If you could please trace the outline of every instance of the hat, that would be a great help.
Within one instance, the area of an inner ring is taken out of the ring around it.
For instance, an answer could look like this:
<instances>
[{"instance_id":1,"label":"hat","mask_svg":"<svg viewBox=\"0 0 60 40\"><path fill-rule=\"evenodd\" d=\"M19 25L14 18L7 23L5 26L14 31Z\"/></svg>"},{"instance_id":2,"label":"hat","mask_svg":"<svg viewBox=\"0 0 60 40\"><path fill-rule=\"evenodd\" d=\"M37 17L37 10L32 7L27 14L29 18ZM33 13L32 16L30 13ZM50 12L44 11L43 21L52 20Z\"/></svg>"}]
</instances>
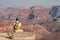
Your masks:
<instances>
[{"instance_id":1,"label":"hat","mask_svg":"<svg viewBox=\"0 0 60 40\"><path fill-rule=\"evenodd\" d=\"M20 18L16 17L16 21L20 20L18 19Z\"/></svg>"}]
</instances>

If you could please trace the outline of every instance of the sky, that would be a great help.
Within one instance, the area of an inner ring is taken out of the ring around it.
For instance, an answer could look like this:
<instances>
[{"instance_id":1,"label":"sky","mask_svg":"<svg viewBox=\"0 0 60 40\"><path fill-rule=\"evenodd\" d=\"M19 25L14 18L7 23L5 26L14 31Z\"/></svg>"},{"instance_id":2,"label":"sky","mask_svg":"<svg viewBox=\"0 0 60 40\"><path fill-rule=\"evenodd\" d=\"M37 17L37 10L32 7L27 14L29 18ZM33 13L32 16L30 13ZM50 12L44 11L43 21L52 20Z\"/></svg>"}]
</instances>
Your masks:
<instances>
[{"instance_id":1,"label":"sky","mask_svg":"<svg viewBox=\"0 0 60 40\"><path fill-rule=\"evenodd\" d=\"M0 0L0 8L4 8L11 7L21 7L19 6L29 7L37 5L43 6L47 6L56 5L60 5L60 0Z\"/></svg>"}]
</instances>

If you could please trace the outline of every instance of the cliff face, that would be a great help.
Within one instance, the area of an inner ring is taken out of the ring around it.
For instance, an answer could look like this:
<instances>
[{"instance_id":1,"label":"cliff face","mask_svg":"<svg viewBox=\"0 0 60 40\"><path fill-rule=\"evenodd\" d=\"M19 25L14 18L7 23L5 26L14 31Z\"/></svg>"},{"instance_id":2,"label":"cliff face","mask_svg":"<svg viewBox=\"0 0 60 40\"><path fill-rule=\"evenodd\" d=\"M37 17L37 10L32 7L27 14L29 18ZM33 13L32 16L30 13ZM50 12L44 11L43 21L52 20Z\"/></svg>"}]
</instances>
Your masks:
<instances>
[{"instance_id":1,"label":"cliff face","mask_svg":"<svg viewBox=\"0 0 60 40\"><path fill-rule=\"evenodd\" d=\"M43 26L49 31L50 31L54 32L58 30L59 32L60 29L59 28L60 24L59 26L60 22L60 10L59 6L50 7L36 6L32 6L34 7L29 8L31 9L23 7L21 8L16 8L10 7L6 9L0 9L0 19L8 20L6 22L9 21L8 22L8 24L7 23L5 24L5 21L4 23L2 23L0 23L1 27L3 25L1 24L5 25L9 25L13 25L14 21L17 16L19 17L21 22L22 22L23 25L32 24L38 24ZM2 22L2 21L1 20L1 22Z\"/></svg>"},{"instance_id":2,"label":"cliff face","mask_svg":"<svg viewBox=\"0 0 60 40\"><path fill-rule=\"evenodd\" d=\"M55 7L49 7L45 8L47 7L38 6L34 6L34 7L29 8L31 9L25 8L10 8L4 9L0 9L0 32L7 32L7 30L12 30L10 31L14 30L13 27L14 21L15 23L15 18L18 16L20 19L21 24L22 22L22 26L20 27L22 27L24 31L30 32L34 32L36 34L36 38L39 40L39 39L43 40L46 39L47 40L51 39L49 40L55 40L58 39L59 36L55 36L58 35L60 32L60 8L58 7L59 8ZM44 38L45 39L43 39L43 38ZM48 39L48 38L49 38L50 39ZM57 39L55 39L55 38L56 38Z\"/></svg>"},{"instance_id":3,"label":"cliff face","mask_svg":"<svg viewBox=\"0 0 60 40\"><path fill-rule=\"evenodd\" d=\"M11 38L8 37L10 36L6 33L0 33L0 40L35 40L35 34L34 33L26 32L16 32L18 33L13 33L13 37ZM12 35L11 33L10 35Z\"/></svg>"}]
</instances>

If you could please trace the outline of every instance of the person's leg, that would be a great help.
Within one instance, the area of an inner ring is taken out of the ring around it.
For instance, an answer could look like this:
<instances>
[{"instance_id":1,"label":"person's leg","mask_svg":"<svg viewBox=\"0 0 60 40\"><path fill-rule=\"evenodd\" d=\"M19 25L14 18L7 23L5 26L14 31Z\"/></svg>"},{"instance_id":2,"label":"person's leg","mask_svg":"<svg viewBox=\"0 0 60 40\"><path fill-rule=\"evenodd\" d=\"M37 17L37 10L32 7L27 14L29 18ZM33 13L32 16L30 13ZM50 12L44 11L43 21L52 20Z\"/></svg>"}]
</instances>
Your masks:
<instances>
[{"instance_id":1,"label":"person's leg","mask_svg":"<svg viewBox=\"0 0 60 40\"><path fill-rule=\"evenodd\" d=\"M23 30L15 30L15 32L23 32Z\"/></svg>"}]
</instances>

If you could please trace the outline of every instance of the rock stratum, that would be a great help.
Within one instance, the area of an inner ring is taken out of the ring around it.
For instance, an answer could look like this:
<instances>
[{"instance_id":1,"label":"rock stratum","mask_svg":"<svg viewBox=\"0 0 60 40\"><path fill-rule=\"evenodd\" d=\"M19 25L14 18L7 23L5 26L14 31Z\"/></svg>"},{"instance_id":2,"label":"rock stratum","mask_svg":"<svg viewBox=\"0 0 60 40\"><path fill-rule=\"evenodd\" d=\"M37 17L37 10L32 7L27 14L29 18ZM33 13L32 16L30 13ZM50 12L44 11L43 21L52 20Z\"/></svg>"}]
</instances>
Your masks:
<instances>
[{"instance_id":1,"label":"rock stratum","mask_svg":"<svg viewBox=\"0 0 60 40\"><path fill-rule=\"evenodd\" d=\"M20 8L15 8L11 7L4 9L0 9L0 33L6 33L8 31L13 31L14 30L13 27L15 20L16 16L17 18L17 16L21 19L19 20L22 24L21 28L25 31L23 32L33 32L35 34L35 38L37 38L34 40L60 40L60 7L58 6L48 7L38 6L34 6L30 8L24 8L26 7L22 8L24 7ZM1 38L3 39L2 36ZM18 32L18 34L19 34L19 33ZM6 38L5 37L5 39L6 39Z\"/></svg>"},{"instance_id":2,"label":"rock stratum","mask_svg":"<svg viewBox=\"0 0 60 40\"><path fill-rule=\"evenodd\" d=\"M16 32L18 33L13 33L13 37L14 38L10 39L8 34L6 33L0 33L0 40L35 40L35 34L34 33L26 32ZM10 33L10 35L11 35L11 34Z\"/></svg>"}]
</instances>

